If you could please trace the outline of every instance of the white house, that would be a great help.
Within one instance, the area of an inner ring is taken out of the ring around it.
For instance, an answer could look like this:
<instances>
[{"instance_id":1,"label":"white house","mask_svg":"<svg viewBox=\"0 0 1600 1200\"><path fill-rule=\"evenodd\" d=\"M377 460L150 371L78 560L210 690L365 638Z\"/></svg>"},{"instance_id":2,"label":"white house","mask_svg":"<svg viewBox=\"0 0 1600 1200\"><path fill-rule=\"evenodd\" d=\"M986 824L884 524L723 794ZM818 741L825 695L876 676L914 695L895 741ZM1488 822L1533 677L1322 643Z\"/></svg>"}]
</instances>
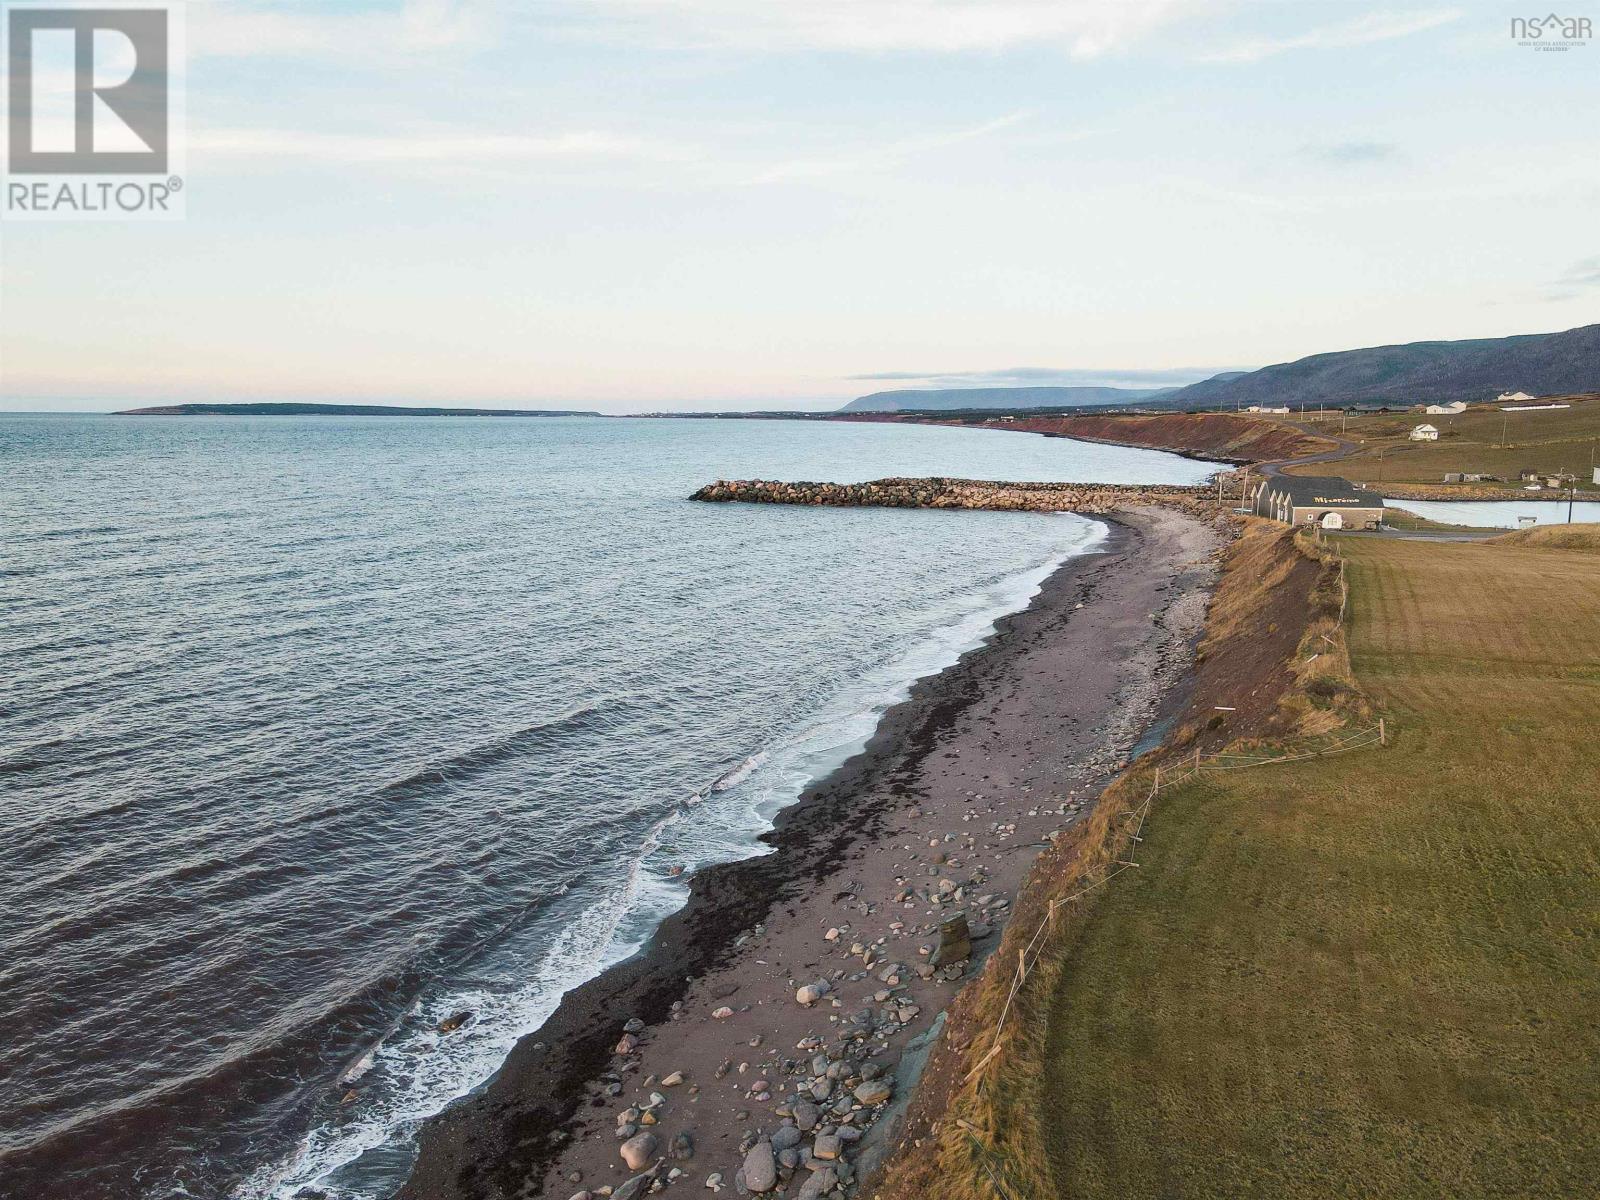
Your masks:
<instances>
[{"instance_id":1,"label":"white house","mask_svg":"<svg viewBox=\"0 0 1600 1200\"><path fill-rule=\"evenodd\" d=\"M1289 414L1291 410L1288 406L1283 406L1279 407L1269 406L1252 405L1247 407L1245 411L1251 413L1274 414L1284 415Z\"/></svg>"},{"instance_id":2,"label":"white house","mask_svg":"<svg viewBox=\"0 0 1600 1200\"><path fill-rule=\"evenodd\" d=\"M1439 437L1439 430L1431 424L1422 424L1417 426L1410 432L1409 439L1415 441L1436 441Z\"/></svg>"},{"instance_id":3,"label":"white house","mask_svg":"<svg viewBox=\"0 0 1600 1200\"><path fill-rule=\"evenodd\" d=\"M1497 397L1497 402L1523 402L1533 399L1534 397L1522 391L1503 393Z\"/></svg>"},{"instance_id":4,"label":"white house","mask_svg":"<svg viewBox=\"0 0 1600 1200\"><path fill-rule=\"evenodd\" d=\"M1463 401L1455 401L1443 404L1429 404L1424 411L1429 415L1454 415L1465 411L1467 404Z\"/></svg>"}]
</instances>

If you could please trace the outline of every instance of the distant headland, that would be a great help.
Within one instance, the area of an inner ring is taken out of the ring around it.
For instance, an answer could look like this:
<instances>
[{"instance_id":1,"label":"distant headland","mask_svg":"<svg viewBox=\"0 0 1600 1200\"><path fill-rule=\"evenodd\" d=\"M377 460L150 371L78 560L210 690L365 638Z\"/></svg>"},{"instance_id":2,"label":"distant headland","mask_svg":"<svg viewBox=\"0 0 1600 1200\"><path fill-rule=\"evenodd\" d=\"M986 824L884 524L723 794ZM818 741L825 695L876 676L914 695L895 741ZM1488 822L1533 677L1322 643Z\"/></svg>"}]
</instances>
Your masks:
<instances>
[{"instance_id":1,"label":"distant headland","mask_svg":"<svg viewBox=\"0 0 1600 1200\"><path fill-rule=\"evenodd\" d=\"M262 402L258 403L188 403L123 410L112 415L169 416L233 416L266 415L301 416L306 415L403 417L430 416L517 417L600 416L598 412L575 410L524 410L401 406L286 402Z\"/></svg>"}]
</instances>

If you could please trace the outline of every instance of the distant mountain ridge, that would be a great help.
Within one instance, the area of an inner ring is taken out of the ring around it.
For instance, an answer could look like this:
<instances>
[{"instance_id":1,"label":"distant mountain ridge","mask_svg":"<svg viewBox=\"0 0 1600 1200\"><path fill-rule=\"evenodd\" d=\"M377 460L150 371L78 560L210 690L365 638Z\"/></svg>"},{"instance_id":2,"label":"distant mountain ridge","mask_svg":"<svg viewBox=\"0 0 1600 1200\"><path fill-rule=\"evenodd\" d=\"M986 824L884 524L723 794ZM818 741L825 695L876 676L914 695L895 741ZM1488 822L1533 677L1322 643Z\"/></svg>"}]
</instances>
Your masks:
<instances>
[{"instance_id":1,"label":"distant mountain ridge","mask_svg":"<svg viewBox=\"0 0 1600 1200\"><path fill-rule=\"evenodd\" d=\"M1149 390L1107 387L1001 387L878 392L855 399L838 411L845 413L913 411L1006 410L1132 406L1176 410L1264 405L1294 407L1372 402L1429 403L1456 400L1487 402L1504 392L1521 390L1536 396L1600 392L1600 323L1554 333L1452 341L1425 341L1323 353L1246 372L1224 372L1187 386Z\"/></svg>"},{"instance_id":2,"label":"distant mountain ridge","mask_svg":"<svg viewBox=\"0 0 1600 1200\"><path fill-rule=\"evenodd\" d=\"M1170 395L1176 388L1144 389L1084 386L1033 386L1029 387L988 387L945 389L907 389L876 392L850 401L839 412L949 411L1114 405L1140 402Z\"/></svg>"},{"instance_id":3,"label":"distant mountain ridge","mask_svg":"<svg viewBox=\"0 0 1600 1200\"><path fill-rule=\"evenodd\" d=\"M492 409L283 402L247 402L243 403L189 403L124 410L111 415L172 416L217 415L324 415L347 416L474 416L497 417L597 416L597 412L573 410L512 410Z\"/></svg>"},{"instance_id":4,"label":"distant mountain ridge","mask_svg":"<svg viewBox=\"0 0 1600 1200\"><path fill-rule=\"evenodd\" d=\"M1163 397L1163 405L1186 408L1265 404L1290 406L1384 401L1427 403L1453 400L1487 401L1506 391L1524 390L1535 396L1573 394L1600 390L1600 323L1556 333L1454 341L1427 341L1318 354L1287 363L1268 366L1231 379L1220 376L1176 390Z\"/></svg>"}]
</instances>

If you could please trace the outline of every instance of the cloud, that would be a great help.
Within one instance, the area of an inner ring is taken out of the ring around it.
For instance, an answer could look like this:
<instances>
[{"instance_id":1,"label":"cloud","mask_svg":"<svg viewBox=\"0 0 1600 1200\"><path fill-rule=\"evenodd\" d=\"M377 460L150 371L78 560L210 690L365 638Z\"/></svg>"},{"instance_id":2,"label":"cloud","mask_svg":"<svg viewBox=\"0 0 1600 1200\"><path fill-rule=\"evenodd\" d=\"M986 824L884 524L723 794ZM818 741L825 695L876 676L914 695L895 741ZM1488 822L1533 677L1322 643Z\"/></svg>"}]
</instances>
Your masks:
<instances>
[{"instance_id":1,"label":"cloud","mask_svg":"<svg viewBox=\"0 0 1600 1200\"><path fill-rule=\"evenodd\" d=\"M366 8L333 10L333 5L266 6L222 0L188 6L188 52L192 58L277 56L335 59L359 65L384 66L397 59L416 59L443 52L477 49L492 45L501 24L498 0L399 0Z\"/></svg>"},{"instance_id":2,"label":"cloud","mask_svg":"<svg viewBox=\"0 0 1600 1200\"><path fill-rule=\"evenodd\" d=\"M579 25L638 40L775 51L810 50L876 53L899 51L940 53L993 52L1031 44L1054 45L1076 58L1091 58L1118 50L1200 9L1220 7L1217 0L589 0L582 4L556 5L554 16L566 10Z\"/></svg>"},{"instance_id":3,"label":"cloud","mask_svg":"<svg viewBox=\"0 0 1600 1200\"><path fill-rule=\"evenodd\" d=\"M794 158L769 166L747 181L756 185L842 175L855 176L891 169L917 157L990 135L1027 119L1028 112L1015 112L977 125L933 134L906 138L874 146L858 148L847 154Z\"/></svg>"},{"instance_id":4,"label":"cloud","mask_svg":"<svg viewBox=\"0 0 1600 1200\"><path fill-rule=\"evenodd\" d=\"M941 53L996 52L1027 45L1053 45L1074 58L1089 59L1120 50L1195 13L1227 7L1236 0L546 0L531 14L501 0L371 0L363 7L348 8L307 0L285 4L215 0L189 6L190 49L193 57L295 56L383 65L393 59L490 46L513 20L542 35L674 47L729 48L758 51L913 52Z\"/></svg>"},{"instance_id":5,"label":"cloud","mask_svg":"<svg viewBox=\"0 0 1600 1200\"><path fill-rule=\"evenodd\" d=\"M192 132L188 141L191 152L278 161L292 159L353 164L459 163L480 164L561 159L601 159L661 162L690 161L699 153L691 147L598 131L583 131L538 135L448 130L430 130L407 134L330 133L297 130L222 128Z\"/></svg>"},{"instance_id":6,"label":"cloud","mask_svg":"<svg viewBox=\"0 0 1600 1200\"><path fill-rule=\"evenodd\" d=\"M882 382L913 383L944 388L1024 386L1109 386L1139 388L1155 388L1193 383L1222 371L1235 368L1088 369L1035 367L1015 367L996 370L912 372L894 371L845 376L850 382Z\"/></svg>"},{"instance_id":7,"label":"cloud","mask_svg":"<svg viewBox=\"0 0 1600 1200\"><path fill-rule=\"evenodd\" d=\"M1303 155L1328 163L1338 165L1356 165L1391 160L1399 156L1399 147L1393 143L1373 141L1347 141L1333 143L1311 144L1302 148Z\"/></svg>"},{"instance_id":8,"label":"cloud","mask_svg":"<svg viewBox=\"0 0 1600 1200\"><path fill-rule=\"evenodd\" d=\"M1578 298L1590 289L1600 288L1600 255L1576 261L1561 277L1551 282L1543 297L1549 301L1563 301Z\"/></svg>"},{"instance_id":9,"label":"cloud","mask_svg":"<svg viewBox=\"0 0 1600 1200\"><path fill-rule=\"evenodd\" d=\"M1260 37L1243 40L1199 56L1200 61L1219 63L1252 63L1292 50L1345 48L1367 45L1408 36L1435 28L1457 20L1462 14L1458 9L1373 13L1351 21L1321 27L1301 34L1278 37Z\"/></svg>"}]
</instances>

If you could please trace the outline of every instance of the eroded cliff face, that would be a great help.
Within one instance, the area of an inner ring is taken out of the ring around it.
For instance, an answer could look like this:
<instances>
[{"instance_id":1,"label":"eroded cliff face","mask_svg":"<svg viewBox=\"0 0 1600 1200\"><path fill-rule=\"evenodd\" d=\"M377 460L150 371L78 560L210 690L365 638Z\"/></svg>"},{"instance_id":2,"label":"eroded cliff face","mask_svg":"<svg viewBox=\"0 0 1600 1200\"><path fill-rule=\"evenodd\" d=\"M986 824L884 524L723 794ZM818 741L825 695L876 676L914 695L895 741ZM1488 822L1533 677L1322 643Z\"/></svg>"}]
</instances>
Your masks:
<instances>
[{"instance_id":1,"label":"eroded cliff face","mask_svg":"<svg viewBox=\"0 0 1600 1200\"><path fill-rule=\"evenodd\" d=\"M690 499L713 502L737 502L844 507L887 507L1037 511L1103 512L1136 505L1165 504L1190 509L1199 508L1213 492L1209 488L1188 486L1005 482L930 477L926 478L893 478L850 484L758 480L718 481L700 489Z\"/></svg>"},{"instance_id":2,"label":"eroded cliff face","mask_svg":"<svg viewBox=\"0 0 1600 1200\"><path fill-rule=\"evenodd\" d=\"M1323 453L1337 449L1337 443L1282 424L1245 415L1222 413L1174 413L1142 416L1085 415L1072 417L1019 419L1008 426L1036 432L1195 454L1240 462L1269 461Z\"/></svg>"}]
</instances>

